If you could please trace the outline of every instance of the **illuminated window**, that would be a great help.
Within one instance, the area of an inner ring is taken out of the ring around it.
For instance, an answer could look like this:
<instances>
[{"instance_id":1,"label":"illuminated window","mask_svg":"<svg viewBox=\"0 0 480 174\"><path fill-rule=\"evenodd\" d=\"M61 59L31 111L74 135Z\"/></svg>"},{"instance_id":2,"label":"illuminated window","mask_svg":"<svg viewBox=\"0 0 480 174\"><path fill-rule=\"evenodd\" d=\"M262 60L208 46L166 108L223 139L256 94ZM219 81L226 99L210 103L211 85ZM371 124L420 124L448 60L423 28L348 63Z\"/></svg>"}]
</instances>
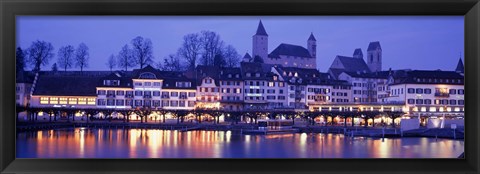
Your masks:
<instances>
[{"instance_id":1,"label":"illuminated window","mask_svg":"<svg viewBox=\"0 0 480 174\"><path fill-rule=\"evenodd\" d=\"M274 82L269 82L268 85L270 87L274 87L274 85L275 87Z\"/></svg>"},{"instance_id":2,"label":"illuminated window","mask_svg":"<svg viewBox=\"0 0 480 174\"><path fill-rule=\"evenodd\" d=\"M50 98L50 104L58 104L58 98L54 97Z\"/></svg>"},{"instance_id":3,"label":"illuminated window","mask_svg":"<svg viewBox=\"0 0 480 174\"><path fill-rule=\"evenodd\" d=\"M88 98L88 105L96 105L95 98Z\"/></svg>"},{"instance_id":4,"label":"illuminated window","mask_svg":"<svg viewBox=\"0 0 480 174\"><path fill-rule=\"evenodd\" d=\"M75 98L69 98L68 103L69 104L77 104L77 99Z\"/></svg>"},{"instance_id":5,"label":"illuminated window","mask_svg":"<svg viewBox=\"0 0 480 174\"><path fill-rule=\"evenodd\" d=\"M62 98L64 97L60 98L59 104L67 104L67 98Z\"/></svg>"},{"instance_id":6,"label":"illuminated window","mask_svg":"<svg viewBox=\"0 0 480 174\"><path fill-rule=\"evenodd\" d=\"M84 98L80 98L79 97L78 102L79 105L83 105L87 104L86 101L88 99Z\"/></svg>"},{"instance_id":7,"label":"illuminated window","mask_svg":"<svg viewBox=\"0 0 480 174\"><path fill-rule=\"evenodd\" d=\"M40 100L40 104L48 104L49 102L49 101L48 97L41 97Z\"/></svg>"}]
</instances>

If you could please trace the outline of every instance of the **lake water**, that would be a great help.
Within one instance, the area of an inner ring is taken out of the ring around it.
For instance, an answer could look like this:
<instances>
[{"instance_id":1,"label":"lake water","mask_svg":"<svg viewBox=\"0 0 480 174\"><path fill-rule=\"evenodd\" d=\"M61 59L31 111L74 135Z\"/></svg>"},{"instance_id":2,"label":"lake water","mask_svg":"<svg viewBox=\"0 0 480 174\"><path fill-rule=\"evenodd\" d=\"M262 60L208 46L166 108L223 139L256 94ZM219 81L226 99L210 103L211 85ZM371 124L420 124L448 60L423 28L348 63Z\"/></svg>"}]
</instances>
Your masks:
<instances>
[{"instance_id":1,"label":"lake water","mask_svg":"<svg viewBox=\"0 0 480 174\"><path fill-rule=\"evenodd\" d=\"M303 133L275 135L242 135L234 134L230 131L192 131L186 132L151 129L114 129L73 128L69 129L45 130L40 131L22 132L17 133L16 152L18 158L457 158L464 150L464 140L456 140L428 138L385 138L345 137L340 134Z\"/></svg>"}]
</instances>

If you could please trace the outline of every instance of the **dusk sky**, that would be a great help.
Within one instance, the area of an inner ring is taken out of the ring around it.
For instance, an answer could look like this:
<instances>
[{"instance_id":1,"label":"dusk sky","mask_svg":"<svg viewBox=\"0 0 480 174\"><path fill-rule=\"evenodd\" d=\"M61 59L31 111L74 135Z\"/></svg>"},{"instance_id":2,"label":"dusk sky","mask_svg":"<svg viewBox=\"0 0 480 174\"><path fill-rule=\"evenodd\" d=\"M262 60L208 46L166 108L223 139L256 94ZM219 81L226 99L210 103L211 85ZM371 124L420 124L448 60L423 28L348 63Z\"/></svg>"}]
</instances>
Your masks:
<instances>
[{"instance_id":1,"label":"dusk sky","mask_svg":"<svg viewBox=\"0 0 480 174\"><path fill-rule=\"evenodd\" d=\"M383 70L394 69L415 69L432 70L436 69L449 70L455 70L459 57L464 57L464 16L387 16L383 17L371 16L297 16L293 17L281 16L247 16L243 17L227 16L222 17L204 16L183 16L179 17L169 16L77 16L17 16L17 45L25 49L29 47L34 40L42 40L53 43L55 56L51 59L50 64L41 69L50 70L51 64L57 61L57 53L60 46L71 45L76 47L83 42L90 48L90 66L85 70L109 70L105 64L111 54L117 55L123 45L128 43L137 36L151 39L153 46L154 61L158 62L168 55L175 53L182 43L183 35L208 30L217 32L225 43L233 45L242 57L247 52L252 53L252 38L261 19L269 36L269 53L281 43L287 43L306 47L307 39L312 31L317 41L317 68L323 72L327 71L336 55L351 56L355 48L361 48L365 56L369 41L380 41L383 52ZM78 70L77 67L70 70Z\"/></svg>"}]
</instances>

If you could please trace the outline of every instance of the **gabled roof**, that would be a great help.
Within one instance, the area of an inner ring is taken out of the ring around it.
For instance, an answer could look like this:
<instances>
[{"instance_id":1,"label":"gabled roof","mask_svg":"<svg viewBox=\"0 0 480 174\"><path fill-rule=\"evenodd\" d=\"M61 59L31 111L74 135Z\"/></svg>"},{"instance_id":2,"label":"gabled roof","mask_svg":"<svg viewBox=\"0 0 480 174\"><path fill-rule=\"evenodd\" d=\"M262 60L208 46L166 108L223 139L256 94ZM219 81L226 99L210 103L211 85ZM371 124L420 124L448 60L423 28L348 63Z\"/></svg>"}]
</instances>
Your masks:
<instances>
[{"instance_id":1,"label":"gabled roof","mask_svg":"<svg viewBox=\"0 0 480 174\"><path fill-rule=\"evenodd\" d=\"M297 57L301 57L312 58L309 51L305 48L301 46L288 44L282 43L276 48L267 56L270 58L279 58L280 55L293 56Z\"/></svg>"},{"instance_id":2,"label":"gabled roof","mask_svg":"<svg viewBox=\"0 0 480 174\"><path fill-rule=\"evenodd\" d=\"M181 78L183 79L175 78L167 78L163 80L162 89L196 89L196 81L193 79ZM176 86L176 82L190 82L191 84L191 86L189 87L178 87Z\"/></svg>"},{"instance_id":3,"label":"gabled roof","mask_svg":"<svg viewBox=\"0 0 480 174\"><path fill-rule=\"evenodd\" d=\"M100 79L100 80L97 87L132 87L132 79L126 75L126 73L119 71L115 71L117 72L113 72L107 76L104 77ZM103 81L105 80L119 80L120 82L121 83L117 86L112 86L104 85Z\"/></svg>"},{"instance_id":4,"label":"gabled roof","mask_svg":"<svg viewBox=\"0 0 480 174\"><path fill-rule=\"evenodd\" d=\"M463 85L464 83L464 77L460 74L456 72L452 71L430 70L415 70L409 71L401 70L399 71L394 73L394 77L395 81L394 84L452 84ZM444 80L442 81L444 82L440 82L440 79ZM449 82L445 82L448 78ZM436 83L435 79L437 79ZM460 80L460 82L457 81ZM456 81L451 81L454 80Z\"/></svg>"},{"instance_id":5,"label":"gabled roof","mask_svg":"<svg viewBox=\"0 0 480 174\"><path fill-rule=\"evenodd\" d=\"M268 80L267 74L270 72L271 68L274 65L260 63L250 62L241 62L241 67L240 65L241 70L241 74L244 80ZM250 73L250 77L247 77L246 73ZM259 77L256 77L256 73L259 73Z\"/></svg>"},{"instance_id":6,"label":"gabled roof","mask_svg":"<svg viewBox=\"0 0 480 174\"><path fill-rule=\"evenodd\" d=\"M96 96L96 88L98 84L101 80L101 77L76 76L56 76L40 75L37 80L36 85L33 92L33 95L38 95L61 96Z\"/></svg>"},{"instance_id":7,"label":"gabled roof","mask_svg":"<svg viewBox=\"0 0 480 174\"><path fill-rule=\"evenodd\" d=\"M381 50L380 42L378 41L374 41L376 42L370 42L370 43L367 50L368 51L376 50L378 48Z\"/></svg>"},{"instance_id":8,"label":"gabled roof","mask_svg":"<svg viewBox=\"0 0 480 174\"><path fill-rule=\"evenodd\" d=\"M337 57L344 67L345 68L344 71L349 72L364 72L369 73L370 71L370 70L367 65L363 59L360 59L351 57L341 56L337 56Z\"/></svg>"},{"instance_id":9,"label":"gabled roof","mask_svg":"<svg viewBox=\"0 0 480 174\"><path fill-rule=\"evenodd\" d=\"M455 70L456 72L460 72L463 73L464 71L464 65L462 59L460 58L458 62L457 66Z\"/></svg>"},{"instance_id":10,"label":"gabled roof","mask_svg":"<svg viewBox=\"0 0 480 174\"><path fill-rule=\"evenodd\" d=\"M267 34L265 29L263 25L261 19L260 21L255 35L261 35L268 36L268 34Z\"/></svg>"},{"instance_id":11,"label":"gabled roof","mask_svg":"<svg viewBox=\"0 0 480 174\"><path fill-rule=\"evenodd\" d=\"M312 32L308 39L310 41L311 40L312 41L316 41L316 39L313 34L313 32Z\"/></svg>"},{"instance_id":12,"label":"gabled roof","mask_svg":"<svg viewBox=\"0 0 480 174\"><path fill-rule=\"evenodd\" d=\"M240 67L236 67L232 68L223 68L220 70L219 79L222 80L242 80L242 75Z\"/></svg>"},{"instance_id":13,"label":"gabled roof","mask_svg":"<svg viewBox=\"0 0 480 174\"><path fill-rule=\"evenodd\" d=\"M248 51L244 56L243 58L249 58L247 59L253 58L249 55Z\"/></svg>"},{"instance_id":14,"label":"gabled roof","mask_svg":"<svg viewBox=\"0 0 480 174\"><path fill-rule=\"evenodd\" d=\"M291 67L286 67L278 66L280 67L276 67L276 68L278 72L286 82L290 84L313 85L331 85L329 81L334 80L330 77L330 73L324 73L320 72L316 69L305 68ZM297 75L295 78L295 74Z\"/></svg>"},{"instance_id":15,"label":"gabled roof","mask_svg":"<svg viewBox=\"0 0 480 174\"><path fill-rule=\"evenodd\" d=\"M32 73L34 72L28 71L18 71L16 75L16 83L28 83L32 84L34 79L35 74Z\"/></svg>"},{"instance_id":16,"label":"gabled roof","mask_svg":"<svg viewBox=\"0 0 480 174\"><path fill-rule=\"evenodd\" d=\"M219 68L217 68L213 66L198 65L196 69L196 82L199 86L200 85L202 84L202 80L206 77L210 77L215 80L215 85L217 85L218 87L219 84L217 79L219 78Z\"/></svg>"},{"instance_id":17,"label":"gabled roof","mask_svg":"<svg viewBox=\"0 0 480 174\"><path fill-rule=\"evenodd\" d=\"M380 71L376 72L368 73L352 72L343 72L352 77L363 78L368 78L383 79L387 79L389 74L389 71Z\"/></svg>"}]
</instances>

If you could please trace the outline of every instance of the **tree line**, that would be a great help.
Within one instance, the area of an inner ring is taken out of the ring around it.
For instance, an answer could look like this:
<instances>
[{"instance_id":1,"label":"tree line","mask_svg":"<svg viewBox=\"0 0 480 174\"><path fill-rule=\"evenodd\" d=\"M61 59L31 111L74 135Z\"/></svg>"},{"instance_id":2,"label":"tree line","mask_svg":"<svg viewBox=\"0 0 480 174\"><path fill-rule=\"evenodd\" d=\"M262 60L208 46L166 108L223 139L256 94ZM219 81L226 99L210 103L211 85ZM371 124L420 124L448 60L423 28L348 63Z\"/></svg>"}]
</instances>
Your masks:
<instances>
[{"instance_id":1,"label":"tree line","mask_svg":"<svg viewBox=\"0 0 480 174\"><path fill-rule=\"evenodd\" d=\"M48 64L54 56L54 48L51 43L44 41L37 40L33 42L25 51L20 47L17 48L16 53L16 71L24 71L27 66L32 66L32 71L36 72L40 71L42 67ZM83 69L88 67L89 55L89 49L83 42L76 48L71 45L61 46L57 53L57 62L52 65L52 71L57 71L59 67L66 71L74 66L79 68L83 73Z\"/></svg>"},{"instance_id":2,"label":"tree line","mask_svg":"<svg viewBox=\"0 0 480 174\"><path fill-rule=\"evenodd\" d=\"M167 56L157 62L154 61L152 40L138 36L131 40L130 44L125 44L116 55L111 54L105 63L108 69L112 71L116 68L127 71L130 68L138 67L143 68L148 65L153 65L162 70L167 71L177 71L192 70L198 65L202 65L222 67L237 67L240 61L240 56L236 50L232 45L228 45L221 39L219 34L211 31L200 31L202 32L188 34L183 37L182 44L176 53ZM16 62L17 70L24 70L27 66L31 66L33 71L39 72L42 66L48 65L51 60L55 55L53 46L49 42L37 40L33 42L26 50L22 50L19 46L16 53ZM61 46L56 53L57 61L52 66L52 71L58 71L58 69L65 71L75 66L83 72L84 68L89 68L89 58L90 60L89 49L86 44L82 43L76 48L71 45Z\"/></svg>"}]
</instances>

